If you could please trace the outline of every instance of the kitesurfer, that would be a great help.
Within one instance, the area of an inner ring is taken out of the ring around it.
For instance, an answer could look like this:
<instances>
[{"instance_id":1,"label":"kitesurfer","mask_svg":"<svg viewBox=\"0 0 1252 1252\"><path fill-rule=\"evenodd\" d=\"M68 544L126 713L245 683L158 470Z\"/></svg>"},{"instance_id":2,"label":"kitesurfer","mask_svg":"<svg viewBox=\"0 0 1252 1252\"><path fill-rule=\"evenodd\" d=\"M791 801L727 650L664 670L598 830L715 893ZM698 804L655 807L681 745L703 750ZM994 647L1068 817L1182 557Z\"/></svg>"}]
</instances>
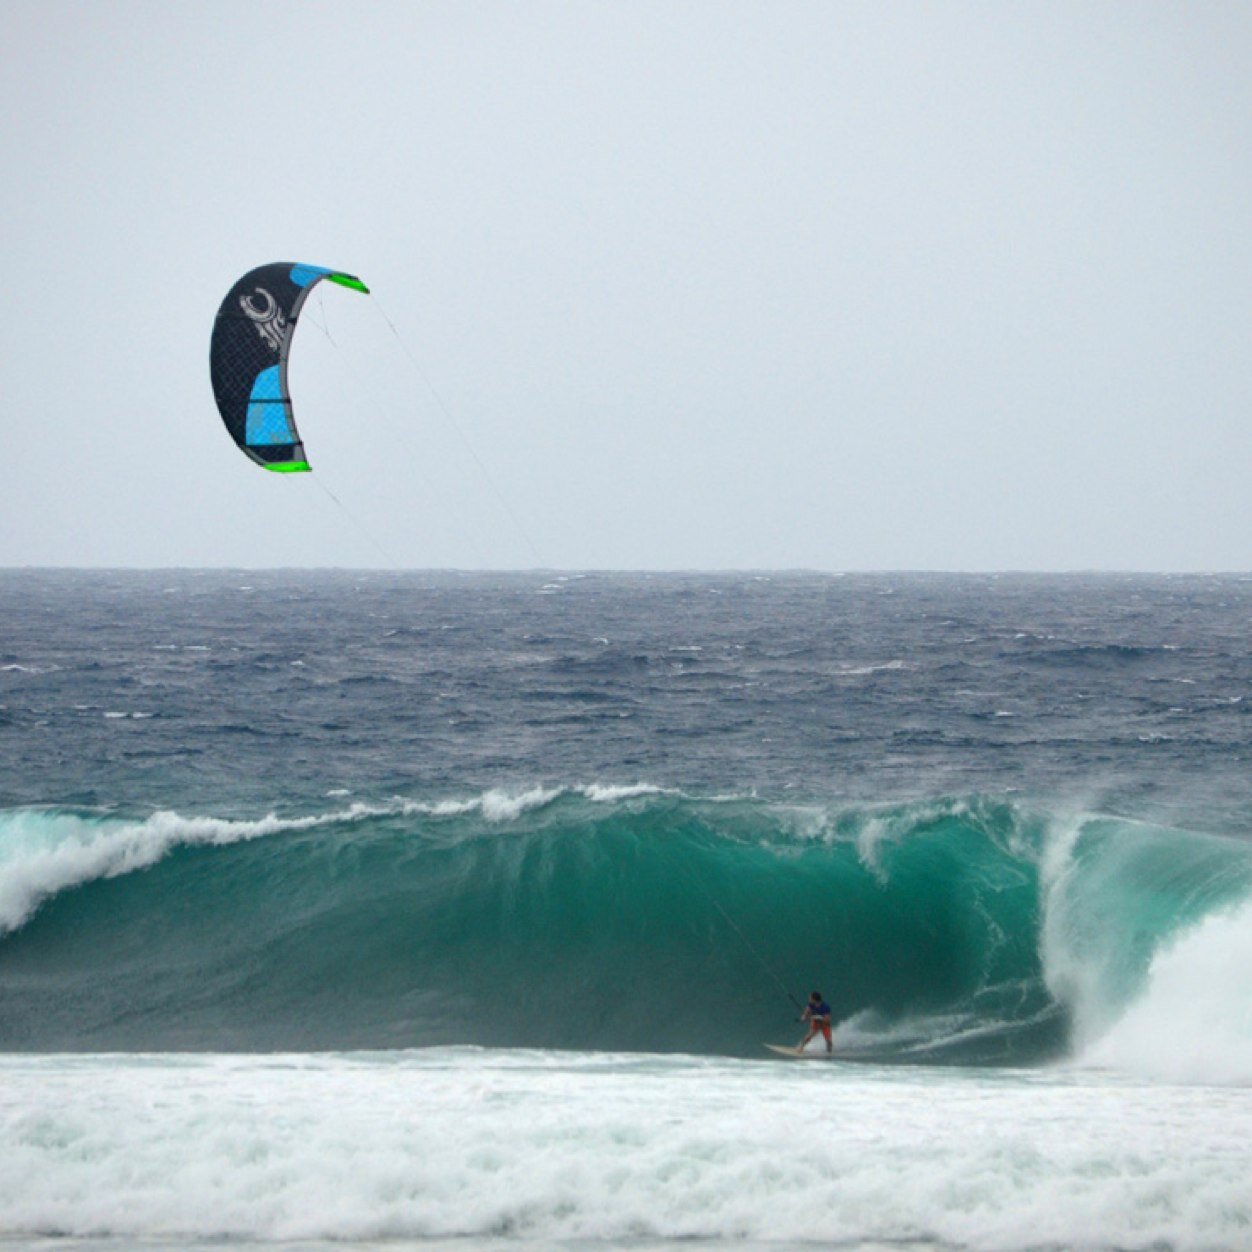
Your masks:
<instances>
[{"instance_id":1,"label":"kitesurfer","mask_svg":"<svg viewBox=\"0 0 1252 1252\"><path fill-rule=\"evenodd\" d=\"M833 1045L831 1027L831 1007L824 1000L821 993L815 990L811 994L800 1020L809 1023L808 1033L797 1047L797 1052L803 1051L809 1042L820 1032L824 1037L828 1054L833 1051Z\"/></svg>"}]
</instances>

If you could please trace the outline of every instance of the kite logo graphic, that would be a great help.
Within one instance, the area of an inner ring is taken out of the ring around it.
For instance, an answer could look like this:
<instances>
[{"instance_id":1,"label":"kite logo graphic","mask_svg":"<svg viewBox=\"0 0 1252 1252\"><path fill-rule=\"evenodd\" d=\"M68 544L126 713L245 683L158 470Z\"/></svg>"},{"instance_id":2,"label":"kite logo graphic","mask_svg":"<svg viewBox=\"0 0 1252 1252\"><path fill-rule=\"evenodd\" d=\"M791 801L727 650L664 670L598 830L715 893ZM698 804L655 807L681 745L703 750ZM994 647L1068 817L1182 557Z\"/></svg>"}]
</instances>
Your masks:
<instances>
[{"instance_id":1,"label":"kite logo graphic","mask_svg":"<svg viewBox=\"0 0 1252 1252\"><path fill-rule=\"evenodd\" d=\"M259 287L255 289L257 296L262 297L264 304L259 307L252 302L252 297L245 295L240 297L239 304L246 316L254 322L257 330L263 341L277 354L281 351L289 330L287 321L274 297L263 288Z\"/></svg>"}]
</instances>

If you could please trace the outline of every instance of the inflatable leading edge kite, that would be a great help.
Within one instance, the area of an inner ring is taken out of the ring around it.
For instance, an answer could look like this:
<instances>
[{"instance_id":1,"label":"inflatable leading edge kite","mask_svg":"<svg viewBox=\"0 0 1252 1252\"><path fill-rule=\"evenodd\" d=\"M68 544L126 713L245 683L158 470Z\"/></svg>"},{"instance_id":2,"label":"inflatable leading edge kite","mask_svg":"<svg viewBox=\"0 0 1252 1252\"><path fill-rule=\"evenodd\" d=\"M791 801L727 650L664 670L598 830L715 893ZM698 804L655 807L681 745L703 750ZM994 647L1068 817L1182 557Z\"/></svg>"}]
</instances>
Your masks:
<instances>
[{"instance_id":1,"label":"inflatable leading edge kite","mask_svg":"<svg viewBox=\"0 0 1252 1252\"><path fill-rule=\"evenodd\" d=\"M256 463L274 472L307 472L310 468L295 425L287 383L287 366L292 334L302 306L315 285L323 279L368 294L368 288L355 276L315 266L273 262L250 271L236 282L219 308L212 336L210 358L212 386L225 426L239 448Z\"/></svg>"}]
</instances>

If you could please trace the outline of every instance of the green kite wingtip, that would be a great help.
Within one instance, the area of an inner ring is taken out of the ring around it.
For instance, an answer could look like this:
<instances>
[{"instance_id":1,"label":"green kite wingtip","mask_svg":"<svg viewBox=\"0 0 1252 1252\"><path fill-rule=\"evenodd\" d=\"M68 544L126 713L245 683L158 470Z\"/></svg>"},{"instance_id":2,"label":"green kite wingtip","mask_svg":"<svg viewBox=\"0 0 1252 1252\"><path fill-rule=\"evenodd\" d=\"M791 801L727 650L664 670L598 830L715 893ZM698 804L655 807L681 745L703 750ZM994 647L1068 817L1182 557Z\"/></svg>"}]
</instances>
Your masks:
<instances>
[{"instance_id":1,"label":"green kite wingtip","mask_svg":"<svg viewBox=\"0 0 1252 1252\"><path fill-rule=\"evenodd\" d=\"M348 288L369 295L369 288L359 279L354 276L342 273L333 272L325 276L328 280Z\"/></svg>"}]
</instances>

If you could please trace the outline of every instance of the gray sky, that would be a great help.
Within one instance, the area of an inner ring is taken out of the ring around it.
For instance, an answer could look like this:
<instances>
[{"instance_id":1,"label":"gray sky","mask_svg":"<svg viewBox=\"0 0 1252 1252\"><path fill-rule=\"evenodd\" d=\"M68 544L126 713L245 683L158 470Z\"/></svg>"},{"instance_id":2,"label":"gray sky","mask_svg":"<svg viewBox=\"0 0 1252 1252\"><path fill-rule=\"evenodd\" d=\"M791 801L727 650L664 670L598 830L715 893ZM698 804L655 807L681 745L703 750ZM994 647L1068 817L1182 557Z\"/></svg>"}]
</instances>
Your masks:
<instances>
[{"instance_id":1,"label":"gray sky","mask_svg":"<svg viewBox=\"0 0 1252 1252\"><path fill-rule=\"evenodd\" d=\"M1252 7L1244 3L481 3L0 3L0 199L6 296L0 314L0 565L384 565L577 568L1252 569ZM225 434L208 387L207 348L216 306L240 272L277 259L343 268L367 280L376 300L322 283L301 322L292 353L291 390L314 475L268 475L241 455Z\"/></svg>"}]
</instances>

